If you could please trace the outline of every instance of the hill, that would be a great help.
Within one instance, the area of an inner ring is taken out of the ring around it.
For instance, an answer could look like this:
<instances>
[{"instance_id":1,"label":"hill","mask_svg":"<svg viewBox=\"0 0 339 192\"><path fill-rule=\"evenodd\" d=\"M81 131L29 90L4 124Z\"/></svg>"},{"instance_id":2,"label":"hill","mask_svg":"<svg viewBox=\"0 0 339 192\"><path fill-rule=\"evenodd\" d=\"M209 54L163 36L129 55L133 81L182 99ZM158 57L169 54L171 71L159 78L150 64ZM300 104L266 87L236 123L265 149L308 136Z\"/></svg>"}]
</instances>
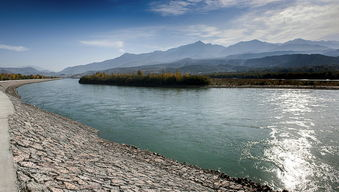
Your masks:
<instances>
[{"instance_id":1,"label":"hill","mask_svg":"<svg viewBox=\"0 0 339 192\"><path fill-rule=\"evenodd\" d=\"M44 70L39 70L33 67L5 67L1 68L0 66L0 73L16 74L29 75L37 75L52 76L56 76L58 75L54 72L52 72Z\"/></svg>"}]
</instances>

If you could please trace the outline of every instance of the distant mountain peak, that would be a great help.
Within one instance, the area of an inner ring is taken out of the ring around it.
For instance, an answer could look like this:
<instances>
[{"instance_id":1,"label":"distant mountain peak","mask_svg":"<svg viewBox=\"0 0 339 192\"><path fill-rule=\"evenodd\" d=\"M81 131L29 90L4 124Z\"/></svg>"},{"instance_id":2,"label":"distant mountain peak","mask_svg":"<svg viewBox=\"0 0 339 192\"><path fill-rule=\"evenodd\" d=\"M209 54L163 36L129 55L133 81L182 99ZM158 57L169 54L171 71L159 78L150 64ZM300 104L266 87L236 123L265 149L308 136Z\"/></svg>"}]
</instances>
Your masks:
<instances>
[{"instance_id":1,"label":"distant mountain peak","mask_svg":"<svg viewBox=\"0 0 339 192\"><path fill-rule=\"evenodd\" d=\"M179 49L182 48L186 49L189 48L189 49L194 48L192 49L197 48L201 48L205 47L209 45L212 45L210 44L206 44L203 42L199 40L200 41L197 41L193 43L188 44L180 46L176 48L168 49L171 50L175 50L179 48Z\"/></svg>"},{"instance_id":2,"label":"distant mountain peak","mask_svg":"<svg viewBox=\"0 0 339 192\"><path fill-rule=\"evenodd\" d=\"M300 44L312 42L301 38L297 38L292 40L291 40L285 43L288 44Z\"/></svg>"},{"instance_id":3,"label":"distant mountain peak","mask_svg":"<svg viewBox=\"0 0 339 192\"><path fill-rule=\"evenodd\" d=\"M119 58L127 58L133 56L137 55L136 54L130 53L126 53L122 54Z\"/></svg>"},{"instance_id":4,"label":"distant mountain peak","mask_svg":"<svg viewBox=\"0 0 339 192\"><path fill-rule=\"evenodd\" d=\"M292 40L290 41L307 41L305 39L301 38L296 38Z\"/></svg>"},{"instance_id":5,"label":"distant mountain peak","mask_svg":"<svg viewBox=\"0 0 339 192\"><path fill-rule=\"evenodd\" d=\"M136 54L125 52L127 53L125 53L120 56L127 56L134 55Z\"/></svg>"},{"instance_id":6,"label":"distant mountain peak","mask_svg":"<svg viewBox=\"0 0 339 192\"><path fill-rule=\"evenodd\" d=\"M253 44L269 44L266 42L264 42L257 39L252 39L254 40L244 41L239 41L241 42L235 44L233 45L238 45L241 44L239 45L246 44L244 45Z\"/></svg>"},{"instance_id":7,"label":"distant mountain peak","mask_svg":"<svg viewBox=\"0 0 339 192\"><path fill-rule=\"evenodd\" d=\"M197 41L193 44L206 44L200 40L198 41Z\"/></svg>"},{"instance_id":8,"label":"distant mountain peak","mask_svg":"<svg viewBox=\"0 0 339 192\"><path fill-rule=\"evenodd\" d=\"M194 46L202 46L209 45L205 43L200 40L198 41L184 45L178 47Z\"/></svg>"},{"instance_id":9,"label":"distant mountain peak","mask_svg":"<svg viewBox=\"0 0 339 192\"><path fill-rule=\"evenodd\" d=\"M254 39L247 42L264 42L257 39Z\"/></svg>"},{"instance_id":10,"label":"distant mountain peak","mask_svg":"<svg viewBox=\"0 0 339 192\"><path fill-rule=\"evenodd\" d=\"M263 43L268 43L263 41L262 41L258 39L251 39L253 40L245 41L243 42L250 42Z\"/></svg>"}]
</instances>

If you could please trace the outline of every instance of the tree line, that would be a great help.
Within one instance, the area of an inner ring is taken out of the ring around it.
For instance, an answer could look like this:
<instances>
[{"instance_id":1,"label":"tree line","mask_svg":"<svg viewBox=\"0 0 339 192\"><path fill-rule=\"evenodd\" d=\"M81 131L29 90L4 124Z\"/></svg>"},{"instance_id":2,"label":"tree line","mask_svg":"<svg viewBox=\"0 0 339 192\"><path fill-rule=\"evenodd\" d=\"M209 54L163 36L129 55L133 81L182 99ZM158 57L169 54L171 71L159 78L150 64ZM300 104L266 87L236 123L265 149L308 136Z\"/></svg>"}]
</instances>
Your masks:
<instances>
[{"instance_id":1,"label":"tree line","mask_svg":"<svg viewBox=\"0 0 339 192\"><path fill-rule=\"evenodd\" d=\"M100 84L115 85L138 86L153 86L157 87L166 86L204 86L210 84L210 78L206 76L199 75L183 74L179 72L173 73L151 74L145 74L141 71L136 72L138 73L132 74L116 74L96 73L91 75L87 75L80 78L79 83L84 84Z\"/></svg>"},{"instance_id":2,"label":"tree line","mask_svg":"<svg viewBox=\"0 0 339 192\"><path fill-rule=\"evenodd\" d=\"M324 71L322 72L254 72L234 73L218 73L210 74L209 77L214 78L229 78L250 79L339 79L339 71Z\"/></svg>"},{"instance_id":3,"label":"tree line","mask_svg":"<svg viewBox=\"0 0 339 192\"><path fill-rule=\"evenodd\" d=\"M41 75L29 75L17 74L1 73L0 75L0 79L1 81L6 80L12 80L29 79L39 79L50 78L52 77L48 77Z\"/></svg>"}]
</instances>

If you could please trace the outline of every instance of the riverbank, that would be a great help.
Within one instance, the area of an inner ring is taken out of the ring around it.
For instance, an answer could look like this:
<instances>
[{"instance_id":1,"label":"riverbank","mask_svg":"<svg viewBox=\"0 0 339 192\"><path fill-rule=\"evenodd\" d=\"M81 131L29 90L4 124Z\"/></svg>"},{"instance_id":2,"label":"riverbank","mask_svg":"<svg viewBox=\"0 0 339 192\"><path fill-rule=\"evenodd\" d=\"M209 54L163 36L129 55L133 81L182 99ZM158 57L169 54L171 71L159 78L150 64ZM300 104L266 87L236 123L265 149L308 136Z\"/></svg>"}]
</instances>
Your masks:
<instances>
[{"instance_id":1,"label":"riverbank","mask_svg":"<svg viewBox=\"0 0 339 192\"><path fill-rule=\"evenodd\" d=\"M224 174L214 171L206 170L174 161L159 155L130 146L107 141L98 137L95 129L58 115L41 110L33 106L22 103L16 96L15 87L28 83L33 83L38 81L15 81L1 84L9 95L15 109L15 113L9 117L10 142L15 164L19 188L22 191L147 191L273 191L268 187L256 184L246 179L231 178Z\"/></svg>"},{"instance_id":2,"label":"riverbank","mask_svg":"<svg viewBox=\"0 0 339 192\"><path fill-rule=\"evenodd\" d=\"M16 80L0 81L0 91L2 91L6 93L8 95L14 96L15 97L20 98L16 90L17 87L27 84L43 82L57 80L61 79L59 78L55 78L53 79L38 79L20 80Z\"/></svg>"},{"instance_id":3,"label":"riverbank","mask_svg":"<svg viewBox=\"0 0 339 192\"><path fill-rule=\"evenodd\" d=\"M339 81L313 80L288 80L266 79L214 79L210 78L208 83L199 85L195 85L191 84L184 85L176 84L178 85L155 84L150 84L138 82L140 84L126 83L119 84L104 82L104 80L83 82L85 80L79 80L79 84L92 84L107 85L118 86L141 87L150 87L173 88L266 88L289 89L318 89L339 90Z\"/></svg>"},{"instance_id":4,"label":"riverbank","mask_svg":"<svg viewBox=\"0 0 339 192\"><path fill-rule=\"evenodd\" d=\"M339 86L308 86L290 85L208 85L210 86L206 86L206 88L257 88L280 89L317 89L334 90L339 90Z\"/></svg>"},{"instance_id":5,"label":"riverbank","mask_svg":"<svg viewBox=\"0 0 339 192\"><path fill-rule=\"evenodd\" d=\"M13 165L13 161L12 154L10 151L9 132L8 120L8 116L14 112L14 108L11 102L5 93L4 93L0 91L0 179L0 191L13 192L17 191L16 186L16 179L15 170Z\"/></svg>"},{"instance_id":6,"label":"riverbank","mask_svg":"<svg viewBox=\"0 0 339 192\"><path fill-rule=\"evenodd\" d=\"M236 79L228 78L230 79L224 78L211 78L211 84L207 87L214 88L264 88L297 89L339 89L339 81L335 80L315 80L309 79L305 80L301 79L246 79L234 78Z\"/></svg>"}]
</instances>

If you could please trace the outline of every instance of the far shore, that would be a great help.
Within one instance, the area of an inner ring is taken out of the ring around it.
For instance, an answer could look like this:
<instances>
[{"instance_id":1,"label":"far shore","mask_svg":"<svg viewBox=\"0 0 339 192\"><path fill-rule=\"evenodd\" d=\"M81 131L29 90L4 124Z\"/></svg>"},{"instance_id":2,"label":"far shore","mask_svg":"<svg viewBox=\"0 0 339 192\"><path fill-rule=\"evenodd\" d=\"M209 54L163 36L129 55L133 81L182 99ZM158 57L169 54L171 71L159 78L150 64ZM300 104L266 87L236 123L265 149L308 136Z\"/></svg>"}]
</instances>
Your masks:
<instances>
[{"instance_id":1,"label":"far shore","mask_svg":"<svg viewBox=\"0 0 339 192\"><path fill-rule=\"evenodd\" d=\"M96 129L59 115L45 111L21 101L15 89L22 85L52 80L56 79L44 79L42 80L24 80L0 82L2 90L6 92L14 106L16 112L9 117L10 144L16 169L18 189L22 191L78 191L82 190L89 191L226 191L252 192L257 191L275 191L269 187L256 183L245 178L234 178L220 172L201 168L172 160L158 154L137 148L133 146L108 141L98 137Z\"/></svg>"},{"instance_id":2,"label":"far shore","mask_svg":"<svg viewBox=\"0 0 339 192\"><path fill-rule=\"evenodd\" d=\"M338 90L339 88L339 86L307 86L289 85L209 85L208 88L259 88L282 89L319 89L334 90Z\"/></svg>"},{"instance_id":3,"label":"far shore","mask_svg":"<svg viewBox=\"0 0 339 192\"><path fill-rule=\"evenodd\" d=\"M188 85L182 85L162 86L145 86L125 85L114 85L97 83L93 83L93 85L98 85L117 86L138 87L144 87L165 88L261 88L268 89L266 88L273 89L314 89L333 90L337 90L339 89L339 83L338 79L333 81L329 80L329 82L336 82L337 85L338 83L338 86L318 85L290 85L286 84L282 85L277 84L275 85L264 85L246 84L240 85L242 84L229 83L225 83L225 81L221 83L212 83L209 85L200 86ZM320 81L328 82L327 80L318 80L320 79L315 80L309 79L311 80L304 80L294 79L293 81L314 82L322 82ZM269 81L276 80L278 79L267 79ZM80 78L75 78L78 79ZM263 80L265 79L260 79ZM90 84L92 83L87 83Z\"/></svg>"}]
</instances>

